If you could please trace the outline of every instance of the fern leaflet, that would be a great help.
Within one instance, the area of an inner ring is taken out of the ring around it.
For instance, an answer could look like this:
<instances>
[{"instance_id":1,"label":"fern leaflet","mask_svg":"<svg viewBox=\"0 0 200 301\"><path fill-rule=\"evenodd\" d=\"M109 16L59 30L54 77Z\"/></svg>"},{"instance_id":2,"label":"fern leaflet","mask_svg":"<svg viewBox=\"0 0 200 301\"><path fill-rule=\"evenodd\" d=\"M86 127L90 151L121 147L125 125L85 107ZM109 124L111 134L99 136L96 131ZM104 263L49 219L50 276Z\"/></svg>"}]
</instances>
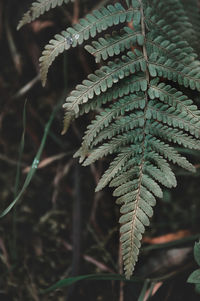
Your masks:
<instances>
[{"instance_id":1,"label":"fern leaflet","mask_svg":"<svg viewBox=\"0 0 200 301\"><path fill-rule=\"evenodd\" d=\"M53 8L60 6L64 3L66 3L66 4L74 0L38 0L35 2L33 2L31 8L26 12L21 20L18 25L17 29L19 30L24 25L33 21L41 15Z\"/></svg>"}]
</instances>

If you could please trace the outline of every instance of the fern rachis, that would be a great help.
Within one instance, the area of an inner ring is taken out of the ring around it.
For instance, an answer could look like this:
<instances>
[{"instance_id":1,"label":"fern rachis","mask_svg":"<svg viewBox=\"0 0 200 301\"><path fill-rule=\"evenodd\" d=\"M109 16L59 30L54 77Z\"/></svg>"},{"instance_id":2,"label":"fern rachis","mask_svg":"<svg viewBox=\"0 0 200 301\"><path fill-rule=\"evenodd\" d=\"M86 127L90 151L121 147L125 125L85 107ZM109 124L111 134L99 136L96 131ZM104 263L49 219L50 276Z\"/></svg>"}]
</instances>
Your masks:
<instances>
[{"instance_id":1,"label":"fern rachis","mask_svg":"<svg viewBox=\"0 0 200 301\"><path fill-rule=\"evenodd\" d=\"M187 94L190 90L200 91L200 65L196 51L197 44L194 40L196 36L196 22L194 27L187 15L186 8L188 4L183 0L133 0L126 2L126 7L119 3L101 8L88 15L78 23L57 35L47 44L40 60L42 81L45 83L48 70L55 58L63 51L81 44L85 41L92 40L90 45L86 45L85 49L95 57L97 62L102 62L103 66L98 69L74 89L67 98L64 107L66 111L63 134L67 130L70 121L85 113L98 109L96 116L86 130L81 147L75 154L85 166L107 155L113 155L114 159L98 183L97 191L108 185L114 188L113 195L117 197L117 203L121 205L120 230L125 272L127 279L131 276L138 257L142 236L153 214L152 208L156 202L156 198L162 198L162 191L160 184L170 188L176 186L176 178L168 162L176 164L192 172L196 171L192 164L176 150L174 146L179 145L192 149L200 149L200 111ZM112 34L104 34L108 28L114 29ZM48 10L51 6L47 5L40 13ZM42 0L38 0L32 7L36 7ZM127 27L127 22L133 22L131 28ZM57 1L58 5L66 1ZM26 18L22 23L30 22ZM95 40L97 34L102 36Z\"/></svg>"}]
</instances>

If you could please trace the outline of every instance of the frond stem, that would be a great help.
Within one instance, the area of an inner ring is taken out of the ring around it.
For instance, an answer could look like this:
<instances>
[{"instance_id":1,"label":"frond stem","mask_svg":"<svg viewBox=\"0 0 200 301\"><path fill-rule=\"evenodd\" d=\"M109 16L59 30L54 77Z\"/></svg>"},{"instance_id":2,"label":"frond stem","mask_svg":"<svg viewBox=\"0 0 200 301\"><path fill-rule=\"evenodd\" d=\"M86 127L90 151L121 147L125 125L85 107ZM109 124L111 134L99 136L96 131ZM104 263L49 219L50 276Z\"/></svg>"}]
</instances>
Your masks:
<instances>
[{"instance_id":1,"label":"frond stem","mask_svg":"<svg viewBox=\"0 0 200 301\"><path fill-rule=\"evenodd\" d=\"M130 247L130 251L131 253L134 247L134 232L137 215L137 209L139 204L141 189L142 184L143 170L145 162L144 156L145 152L145 146L146 132L145 132L147 117L146 119L146 114L148 103L148 87L146 92L145 90L145 97L146 101L144 111L144 118L143 135L143 139L141 147L142 149L141 160L139 168L138 191L136 196L131 227L130 235L131 237L130 241L131 249ZM142 48L144 58L146 62L147 68L145 72L146 79L149 87L150 83L150 76L148 66L148 58L146 46L146 35L144 18L144 14L143 9L142 0L139 0L140 4L141 22L142 35L144 36L144 44ZM129 270L128 270L125 276L129 279L133 271ZM130 261L128 266L131 266L131 261ZM131 256L129 256L130 259L131 260Z\"/></svg>"}]
</instances>

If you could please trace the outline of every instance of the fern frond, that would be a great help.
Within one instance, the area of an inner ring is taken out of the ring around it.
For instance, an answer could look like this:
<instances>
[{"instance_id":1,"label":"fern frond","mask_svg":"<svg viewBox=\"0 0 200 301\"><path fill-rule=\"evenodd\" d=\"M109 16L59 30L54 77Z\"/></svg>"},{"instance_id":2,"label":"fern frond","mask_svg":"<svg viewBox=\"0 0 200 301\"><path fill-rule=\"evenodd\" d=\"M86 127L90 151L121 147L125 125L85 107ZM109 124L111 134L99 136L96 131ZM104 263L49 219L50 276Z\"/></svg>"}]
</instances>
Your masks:
<instances>
[{"instance_id":1,"label":"fern frond","mask_svg":"<svg viewBox=\"0 0 200 301\"><path fill-rule=\"evenodd\" d=\"M153 80L149 89L148 92L150 98L153 99L159 98L159 100L167 104L168 104L176 109L180 112L184 112L187 116L189 118L194 121L194 123L198 122L199 120L200 114L198 109L196 105L194 105L192 100L190 99L180 91L176 89L171 87L170 85L166 85L165 83L160 83L156 85L157 80Z\"/></svg>"},{"instance_id":2,"label":"fern frond","mask_svg":"<svg viewBox=\"0 0 200 301\"><path fill-rule=\"evenodd\" d=\"M158 183L170 188L176 186L176 178L169 165L168 161L178 165L194 173L195 168L185 157L181 156L169 142L181 145L186 147L199 149L200 144L197 139L200 135L200 112L190 99L180 91L163 82L163 78L193 90L200 90L200 65L194 50L189 44L189 39L184 40L183 35L193 31L192 27L184 13L182 5L177 1L170 1L171 6L167 7L163 1L154 1L154 6L150 8L147 1L137 1L136 7L140 9L133 29L124 28L119 34L106 35L85 48L96 57L96 61L105 60L116 55L123 55L124 51L134 46L134 55L138 53L138 48L142 49L142 64L132 72L128 72L126 76L134 78L138 71L143 71L142 78L147 82L142 86L137 86L137 90L130 93L125 84L128 80L118 77L118 81L111 87L101 90L102 95L88 98L84 104L82 100L77 104L78 94L74 95L72 103L78 105L77 114L72 112L75 110L68 105L67 115L71 113L76 117L83 112L87 112L92 109L99 108L113 100L114 102L97 115L95 120L88 127L84 137L82 145L76 155L80 157L80 162L84 161L83 165L87 165L108 154L115 154L116 156L102 177L97 187L98 191L110 183L110 187L115 187L113 195L117 197L117 203L122 204L121 211L122 215L120 219L122 248L126 277L129 278L137 261L141 238L145 228L149 223L149 219L153 213L152 208L155 204L155 197L162 197L162 191ZM121 97L118 89L121 85L125 89ZM172 7L178 9L174 16L170 11ZM128 156L127 158L124 153L125 146ZM185 24L180 28L181 21ZM175 22L169 25L169 20Z\"/></svg>"},{"instance_id":3,"label":"fern frond","mask_svg":"<svg viewBox=\"0 0 200 301\"><path fill-rule=\"evenodd\" d=\"M188 47L189 54L194 56L197 57L194 50L191 46L191 44L183 37L182 39L181 35L186 32L182 29L181 32L177 32L177 29L179 29L179 27L176 28L172 27L172 23L165 20L161 18L160 17L157 13L153 11L153 6L147 8L146 11L145 21L147 26L150 31L150 36L154 37L155 38L161 36L167 41L169 41L173 44L174 44L179 48L181 43L183 43L184 47ZM177 14L176 17L178 17Z\"/></svg>"},{"instance_id":4,"label":"fern frond","mask_svg":"<svg viewBox=\"0 0 200 301\"><path fill-rule=\"evenodd\" d=\"M132 8L125 10L121 4L117 3L114 5L108 5L107 8L103 7L98 10L93 11L93 13L87 15L84 19L80 19L78 24L75 24L73 27L69 27L66 31L62 31L61 34L55 35L54 39L50 40L48 45L46 45L44 50L40 59L41 77L44 86L46 81L48 70L52 63L58 55L71 47L75 47L78 45L80 45L91 37L95 37L99 33L114 25L117 25L121 23L130 22L133 17L135 10Z\"/></svg>"},{"instance_id":5,"label":"fern frond","mask_svg":"<svg viewBox=\"0 0 200 301\"><path fill-rule=\"evenodd\" d=\"M192 119L185 112L181 112L167 105L163 105L162 103L158 103L155 99L155 101L151 101L149 102L148 111L148 118L160 121L164 124L167 124L175 128L183 129L198 138L200 135L200 122L199 117L197 120L196 118Z\"/></svg>"},{"instance_id":6,"label":"fern frond","mask_svg":"<svg viewBox=\"0 0 200 301\"><path fill-rule=\"evenodd\" d=\"M98 115L94 121L88 127L88 131L87 129L86 134L83 138L82 148L81 153L87 153L86 149L87 150L97 135L98 142L96 141L91 145L95 145L105 139L109 137L110 138L114 136L118 133L122 132L122 128L123 126L119 119L118 122L121 124L112 124L112 120L125 113L139 108L143 109L145 104L145 100L140 96L136 96L135 94L131 94L125 97L112 105L107 109ZM133 129L134 125L129 123L134 120L135 126L138 124L140 119L144 119L142 117L138 117L138 120L134 115L135 118L127 116L128 119L127 124L129 127L129 129ZM125 126L126 122L125 119L122 120ZM99 139L101 136L105 136L101 139ZM101 134L99 135L97 134L101 131ZM111 127L108 126L111 124ZM85 149L85 151L82 150Z\"/></svg>"},{"instance_id":7,"label":"fern frond","mask_svg":"<svg viewBox=\"0 0 200 301\"><path fill-rule=\"evenodd\" d=\"M99 95L103 92L107 91L108 88L110 88L121 79L135 73L137 71L145 71L146 65L143 55L140 51L137 51L133 54L132 52L128 52L126 56L122 56L122 60L117 60L113 62L109 62L108 65L101 68L94 73L88 76L88 79L83 81L82 85L78 85L74 91L72 91L70 96L66 100L66 102L63 107L68 111L74 112L74 114L78 114L80 104L85 103L90 99L92 99L95 95Z\"/></svg>"},{"instance_id":8,"label":"fern frond","mask_svg":"<svg viewBox=\"0 0 200 301\"><path fill-rule=\"evenodd\" d=\"M112 101L122 97L131 93L142 91L146 91L147 87L147 81L143 73L138 73L128 78L121 79L117 84L118 85L113 85L111 89L109 89L101 95L97 96L99 97L95 97L91 100L88 100L88 102L80 105L79 115L78 113L77 117L89 112L92 110L98 109L102 107L104 105Z\"/></svg>"},{"instance_id":9,"label":"fern frond","mask_svg":"<svg viewBox=\"0 0 200 301\"><path fill-rule=\"evenodd\" d=\"M184 85L187 89L188 87L191 89L200 91L200 69L199 65L188 71L188 68L181 64L178 64L167 58L163 57L158 57L157 55L153 54L149 59L149 71L151 76L153 77L160 76L158 77L163 77L169 80L176 82L180 85Z\"/></svg>"},{"instance_id":10,"label":"fern frond","mask_svg":"<svg viewBox=\"0 0 200 301\"><path fill-rule=\"evenodd\" d=\"M114 137L119 134L121 134L125 132L131 131L132 135L136 136L136 137L140 135L142 130L138 128L142 128L144 124L144 115L142 111L138 111L137 114L133 113L128 116L126 116L122 119L119 119L103 130L100 133L93 141L89 147L93 147L107 139L110 139Z\"/></svg>"},{"instance_id":11,"label":"fern frond","mask_svg":"<svg viewBox=\"0 0 200 301\"><path fill-rule=\"evenodd\" d=\"M132 131L125 133L112 138L109 142L103 144L97 148L89 151L91 151L89 156L88 157L84 162L83 165L86 166L94 162L98 159L109 154L112 154L117 152L119 148L121 148L134 141L135 139L132 134ZM139 119L140 117L142 115L139 115ZM137 124L138 126L138 121Z\"/></svg>"},{"instance_id":12,"label":"fern frond","mask_svg":"<svg viewBox=\"0 0 200 301\"><path fill-rule=\"evenodd\" d=\"M82 85L78 85L74 91L72 91L70 96L66 100L66 102L63 107L67 110L66 118L67 122L64 123L64 128L63 132L65 133L68 126L68 120L70 120L69 114L70 115L74 116L79 113L79 108L80 104L85 103L90 99L92 99L95 95L99 95L103 92L112 87L114 83L118 82L121 79L135 73L137 71L145 71L146 67L146 64L142 54L140 51L137 51L133 54L132 52L128 52L126 56L122 56L122 60L117 60L113 62L109 62L108 65L103 67L95 72L95 73L88 76L88 79L83 81Z\"/></svg>"},{"instance_id":13,"label":"fern frond","mask_svg":"<svg viewBox=\"0 0 200 301\"><path fill-rule=\"evenodd\" d=\"M102 60L106 60L110 57L115 56L113 55L118 55L122 52L123 52L127 49L129 49L138 42L138 45L142 46L144 42L144 38L141 34L140 32L136 32L130 28L128 27L124 27L123 30L125 32L120 32L119 36L116 32L111 35L106 35L105 38L99 38L98 41L92 41L92 47L91 45L87 45L86 44L85 49L94 56L95 56L96 60L97 63L101 61Z\"/></svg>"},{"instance_id":14,"label":"fern frond","mask_svg":"<svg viewBox=\"0 0 200 301\"><path fill-rule=\"evenodd\" d=\"M197 47L199 27L196 12L197 2L192 0L192 4L183 0L126 0L127 8L118 3L97 10L88 15L77 24L55 36L44 49L40 62L43 85L45 83L49 67L58 55L71 47L75 47L92 38L91 42L84 48L95 57L97 62L102 62L102 66L75 88L67 98L64 107L66 111L65 116L63 133L65 133L71 120L91 111L96 111L95 118L87 128L80 149L76 152L75 157L79 157L84 166L88 165L105 156L110 155L114 156L108 168L102 176L96 189L98 191L108 185L114 188L113 195L117 197L117 204L121 205L120 229L125 272L127 279L131 276L138 258L142 235L149 224L153 213L152 207L156 204L156 198L162 198L161 185L170 188L176 186L177 182L170 164L175 164L191 172L195 171L194 166L183 156L177 151L176 146L180 145L190 149L200 149L200 111L188 95L192 95L191 90L200 91L200 63L198 59ZM187 10L190 5L195 5L195 9ZM131 28L127 27L127 22L133 22Z\"/></svg>"},{"instance_id":15,"label":"fern frond","mask_svg":"<svg viewBox=\"0 0 200 301\"><path fill-rule=\"evenodd\" d=\"M95 192L99 191L105 187L114 177L121 169L127 161L131 156L132 155L132 151L130 152L129 150L128 153L126 149L121 153L119 154L113 162L111 162L110 166L105 173L99 182L97 186Z\"/></svg>"},{"instance_id":16,"label":"fern frond","mask_svg":"<svg viewBox=\"0 0 200 301\"><path fill-rule=\"evenodd\" d=\"M67 111L66 109L62 134L65 134L69 126L71 121L76 117L80 116L93 110L101 108L104 105L118 98L128 94L131 93L139 91L145 91L147 87L147 82L143 75L142 74L138 74L131 78L125 78L119 81L118 84L113 86L112 89L109 89L101 95L96 96L95 95L93 99L87 99L89 100L85 103L81 103L79 107L78 114L75 114L74 111ZM114 79L116 80L116 78L114 75ZM65 108L65 103L64 106Z\"/></svg>"},{"instance_id":17,"label":"fern frond","mask_svg":"<svg viewBox=\"0 0 200 301\"><path fill-rule=\"evenodd\" d=\"M164 126L164 125L160 123L155 121L149 129L149 132L154 136L156 136L161 138L167 141L172 142L176 144L181 145L187 148L193 149L200 150L200 142L199 138L198 140L184 132L184 131L172 128L168 126Z\"/></svg>"},{"instance_id":18,"label":"fern frond","mask_svg":"<svg viewBox=\"0 0 200 301\"><path fill-rule=\"evenodd\" d=\"M172 43L168 40L167 40L162 36L157 35L154 37L151 32L151 34L147 35L147 48L149 53L156 53L161 56L165 56L166 58L170 59L175 63L179 63L188 68L188 72L193 70L193 67L195 67L200 64L198 60L194 61L194 59L198 56L194 53L192 48L188 46L188 44L181 41L181 42L176 43Z\"/></svg>"},{"instance_id":19,"label":"fern frond","mask_svg":"<svg viewBox=\"0 0 200 301\"><path fill-rule=\"evenodd\" d=\"M126 87L123 77L110 88L105 91L101 91L102 95L78 104L80 108L77 116L92 109L99 108L113 100L112 104L96 115L96 119L88 127L81 147L75 155L80 157L80 162L84 161L83 165L87 165L108 154L117 154L100 180L97 191L108 185L115 188L113 195L117 197L117 203L122 205L121 211L122 215L120 219L122 248L126 277L129 278L138 258L138 251L144 227L149 225L149 219L153 213L152 208L155 204L155 197L162 197L162 191L158 183L170 188L175 187L177 183L168 161L178 165L194 173L195 169L186 158L179 154L169 142L181 145L186 147L199 149L200 144L197 139L200 135L200 113L196 105L182 92L163 82L163 78L193 90L200 90L200 65L194 50L189 44L189 40L185 40L177 34L184 29L188 32L192 32L192 27L184 13L183 7L176 1L170 1L172 7L178 9L174 17L170 12L170 8L166 7L163 1L154 1L155 8L143 7L143 2L149 3L141 0L135 2L139 3L140 11L138 18L142 24L135 23L134 29L124 27L123 32L106 35L86 46L86 50L96 57L96 61L105 60L116 55L123 55L123 52L135 45L134 54L138 52L138 48L143 49L142 63L137 71L126 75L132 78L143 70L142 78L147 83L142 87L138 86L136 91L125 90L128 94L122 92L121 98L117 89L121 86ZM180 26L181 20L185 22L183 27L176 32L176 26ZM124 147L125 147L129 158L125 160ZM78 98L76 94L72 101L74 105ZM167 24L167 18L175 24ZM67 113L74 112L69 106ZM157 16L157 9L161 11L161 15Z\"/></svg>"},{"instance_id":20,"label":"fern frond","mask_svg":"<svg viewBox=\"0 0 200 301\"><path fill-rule=\"evenodd\" d=\"M150 163L146 163L144 168L145 172L151 177L164 186L166 186L168 188L176 187L177 184L175 176L171 176L171 172L170 174L170 178L169 175L167 175L161 170L156 166Z\"/></svg>"},{"instance_id":21,"label":"fern frond","mask_svg":"<svg viewBox=\"0 0 200 301\"><path fill-rule=\"evenodd\" d=\"M149 144L150 144L153 150L154 150L165 157L167 159L170 161L174 162L173 163L178 165L185 169L186 169L191 172L195 172L195 168L186 158L182 156L173 148L167 144L157 139L152 137L153 138L149 140Z\"/></svg>"},{"instance_id":22,"label":"fern frond","mask_svg":"<svg viewBox=\"0 0 200 301\"><path fill-rule=\"evenodd\" d=\"M179 35L181 39L187 41L189 45L195 46L194 40L192 38L195 33L192 25L189 19L186 14L183 6L180 0L168 0L168 4L167 6L165 1L154 0L151 4L151 9L149 6L148 9L152 11L150 12L151 18L154 18L158 20L158 24L162 26L162 27L167 26L167 30L168 32L171 27L174 32L175 33ZM159 10L159 14L158 16L157 10ZM147 13L146 11L146 15L148 15ZM165 30L166 32L166 27Z\"/></svg>"},{"instance_id":23,"label":"fern frond","mask_svg":"<svg viewBox=\"0 0 200 301\"><path fill-rule=\"evenodd\" d=\"M33 21L41 15L50 10L58 6L60 6L64 3L66 3L66 4L74 0L38 0L34 2L33 1L31 8L25 13L23 17L19 23L17 27L17 31L18 30L24 25Z\"/></svg>"}]
</instances>

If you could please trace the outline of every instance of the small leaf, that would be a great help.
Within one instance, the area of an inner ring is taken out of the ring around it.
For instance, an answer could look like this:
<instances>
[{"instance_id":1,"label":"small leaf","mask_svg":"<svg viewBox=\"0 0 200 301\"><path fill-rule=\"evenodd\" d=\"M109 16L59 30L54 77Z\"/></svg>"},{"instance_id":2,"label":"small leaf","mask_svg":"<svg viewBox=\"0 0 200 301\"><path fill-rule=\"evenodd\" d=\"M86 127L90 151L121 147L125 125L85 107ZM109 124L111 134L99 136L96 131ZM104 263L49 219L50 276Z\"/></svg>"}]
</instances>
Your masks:
<instances>
[{"instance_id":1,"label":"small leaf","mask_svg":"<svg viewBox=\"0 0 200 301\"><path fill-rule=\"evenodd\" d=\"M192 273L189 277L187 281L189 283L193 283L200 284L200 269L196 270L193 272Z\"/></svg>"},{"instance_id":2,"label":"small leaf","mask_svg":"<svg viewBox=\"0 0 200 301\"><path fill-rule=\"evenodd\" d=\"M24 25L33 21L41 15L53 8L57 7L55 6L60 6L64 3L66 3L66 4L71 1L74 1L72 0L38 0L34 2L33 1L31 8L26 12L21 20L18 25L17 30L18 30Z\"/></svg>"},{"instance_id":3,"label":"small leaf","mask_svg":"<svg viewBox=\"0 0 200 301\"><path fill-rule=\"evenodd\" d=\"M140 5L139 1L137 0L132 0L132 5L134 8L138 8Z\"/></svg>"},{"instance_id":4,"label":"small leaf","mask_svg":"<svg viewBox=\"0 0 200 301\"><path fill-rule=\"evenodd\" d=\"M133 25L136 26L140 23L141 18L141 14L140 11L138 11L134 13L133 20Z\"/></svg>"}]
</instances>

